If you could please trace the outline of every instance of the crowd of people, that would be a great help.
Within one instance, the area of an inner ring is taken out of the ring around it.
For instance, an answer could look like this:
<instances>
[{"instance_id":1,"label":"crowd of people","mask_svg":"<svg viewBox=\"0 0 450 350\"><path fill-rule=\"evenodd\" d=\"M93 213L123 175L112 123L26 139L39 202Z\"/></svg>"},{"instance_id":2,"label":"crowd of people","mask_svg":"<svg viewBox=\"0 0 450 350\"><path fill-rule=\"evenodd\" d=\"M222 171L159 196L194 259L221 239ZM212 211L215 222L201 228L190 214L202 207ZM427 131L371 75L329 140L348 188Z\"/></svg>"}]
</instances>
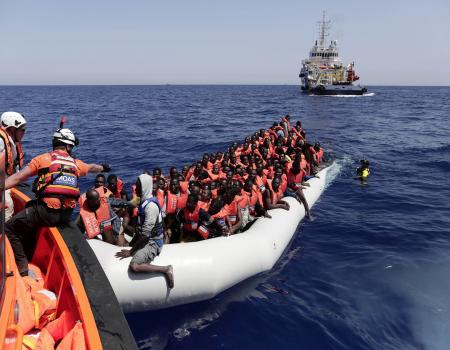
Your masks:
<instances>
[{"instance_id":1,"label":"crowd of people","mask_svg":"<svg viewBox=\"0 0 450 350\"><path fill-rule=\"evenodd\" d=\"M310 215L309 207L302 190L310 177L315 177L324 159L324 151L319 143L310 143L300 121L292 125L288 114L267 129L262 129L246 137L241 145L235 142L224 151L203 154L202 159L179 170L173 166L165 176L159 167L144 172L131 187L131 194L127 193L125 183L114 174L103 175L111 170L109 164L87 164L71 156L73 148L78 145L78 140L70 130L64 127L64 120L53 136L53 150L32 159L28 165L23 166L23 155L20 144L25 131L26 122L24 116L15 112L4 112L1 118L0 140L6 155L7 178L5 184L7 190L35 175L33 187L36 197L25 210L7 218L5 230L12 245L20 274L28 274L28 260L32 255L37 229L42 226L55 226L68 223L78 202L80 213L76 220L79 227L89 240L101 236L103 240L114 245L132 247L120 251L115 255L121 259L132 257L129 267L133 272L158 272L165 275L170 289L174 286L172 265L158 266L150 263L160 252L164 244L196 241L237 234L246 231L258 217L270 217L269 210L276 208L289 210L289 203L283 200L286 195L294 197L304 206L306 217ZM89 173L98 173L93 187L80 196L78 178ZM131 242L125 241L125 234L132 236ZM13 202L7 199L7 206L11 209Z\"/></svg>"},{"instance_id":2,"label":"crowd of people","mask_svg":"<svg viewBox=\"0 0 450 350\"><path fill-rule=\"evenodd\" d=\"M247 137L241 145L235 142L224 152L204 153L202 159L179 170L175 167L171 167L167 175L162 174L160 167L144 173L152 176L152 195L161 211L163 219L163 239L165 244L196 241L235 234L247 230L258 216L270 217L268 210L278 208L289 210L289 204L282 199L285 195L293 196L304 205L307 218L309 215L309 207L301 189L309 184L305 181L315 175L324 159L324 151L319 143L312 144L307 141L306 134L299 122L292 126L288 114L268 129L262 129ZM138 204L134 185L130 195L126 192L123 181L116 176L99 174L96 178L94 188L96 193L89 191L86 196L94 199L84 205L84 196L80 201L81 214L78 222L81 228L91 237L96 236L100 230L89 225L89 217L97 210L107 224L105 241L122 246L127 244L123 236L126 232L132 234L138 214L132 203Z\"/></svg>"}]
</instances>

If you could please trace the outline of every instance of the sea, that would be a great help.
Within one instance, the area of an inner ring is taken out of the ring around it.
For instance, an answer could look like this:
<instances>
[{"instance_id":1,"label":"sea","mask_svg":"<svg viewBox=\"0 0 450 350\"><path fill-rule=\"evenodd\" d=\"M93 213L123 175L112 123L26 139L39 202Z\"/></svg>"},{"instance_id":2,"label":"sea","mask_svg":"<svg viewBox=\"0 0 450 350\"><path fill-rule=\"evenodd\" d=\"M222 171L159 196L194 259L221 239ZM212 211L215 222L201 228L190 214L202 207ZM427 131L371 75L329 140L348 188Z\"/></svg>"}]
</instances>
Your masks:
<instances>
[{"instance_id":1,"label":"sea","mask_svg":"<svg viewBox=\"0 0 450 350\"><path fill-rule=\"evenodd\" d=\"M115 174L131 185L142 171L160 167L166 172L171 165L179 168L200 159L205 152L223 151L234 141L240 142L248 135L262 128L267 128L287 113L293 121L301 120L310 142L319 142L340 165L340 170L312 209L312 220L303 221L284 254L272 270L249 279L208 301L162 310L125 315L140 349L393 349L450 350L450 87L369 86L369 95L356 97L309 96L302 94L298 86L192 86L162 85L157 86L0 86L0 111L14 110L24 113L28 122L27 131L23 142L27 160L50 149L52 136L62 115L68 117L67 125L81 139L75 155L86 162L110 163ZM361 159L370 161L371 176L364 183L354 178ZM91 186L95 178L91 175L81 181L84 190Z\"/></svg>"}]
</instances>

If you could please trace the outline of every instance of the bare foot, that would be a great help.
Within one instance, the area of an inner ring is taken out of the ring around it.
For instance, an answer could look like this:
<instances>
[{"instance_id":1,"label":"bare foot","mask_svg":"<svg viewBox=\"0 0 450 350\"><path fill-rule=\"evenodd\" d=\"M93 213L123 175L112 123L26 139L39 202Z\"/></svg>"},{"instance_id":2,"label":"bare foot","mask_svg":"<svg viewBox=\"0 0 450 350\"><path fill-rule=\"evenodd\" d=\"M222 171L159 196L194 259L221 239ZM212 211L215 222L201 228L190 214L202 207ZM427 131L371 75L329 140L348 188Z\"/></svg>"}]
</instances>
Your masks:
<instances>
[{"instance_id":1,"label":"bare foot","mask_svg":"<svg viewBox=\"0 0 450 350\"><path fill-rule=\"evenodd\" d=\"M165 274L165 275L169 289L172 289L174 286L174 282L173 269L172 265L169 265Z\"/></svg>"}]
</instances>

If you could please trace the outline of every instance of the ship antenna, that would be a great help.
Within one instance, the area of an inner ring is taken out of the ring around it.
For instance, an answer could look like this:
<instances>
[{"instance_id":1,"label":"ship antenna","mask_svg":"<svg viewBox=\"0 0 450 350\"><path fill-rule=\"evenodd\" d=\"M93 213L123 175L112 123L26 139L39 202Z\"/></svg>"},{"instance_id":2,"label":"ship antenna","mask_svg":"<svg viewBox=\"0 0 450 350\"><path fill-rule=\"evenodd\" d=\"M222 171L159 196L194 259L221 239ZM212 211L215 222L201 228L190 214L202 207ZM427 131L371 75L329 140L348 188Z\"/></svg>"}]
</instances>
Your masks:
<instances>
[{"instance_id":1,"label":"ship antenna","mask_svg":"<svg viewBox=\"0 0 450 350\"><path fill-rule=\"evenodd\" d=\"M330 20L326 21L326 11L323 11L322 15L322 19L319 23L320 36L319 41L320 39L320 47L323 47L325 42L325 36L326 38L329 34L328 31L330 28Z\"/></svg>"}]
</instances>

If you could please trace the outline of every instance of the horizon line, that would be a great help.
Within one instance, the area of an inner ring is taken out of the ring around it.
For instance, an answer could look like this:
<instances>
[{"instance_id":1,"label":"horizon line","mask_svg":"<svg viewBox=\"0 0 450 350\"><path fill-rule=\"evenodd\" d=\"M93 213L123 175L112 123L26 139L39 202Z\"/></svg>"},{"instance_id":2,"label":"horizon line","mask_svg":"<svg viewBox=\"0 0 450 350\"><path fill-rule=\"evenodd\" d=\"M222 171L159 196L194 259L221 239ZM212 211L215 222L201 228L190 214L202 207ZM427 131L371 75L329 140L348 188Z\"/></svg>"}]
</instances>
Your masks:
<instances>
[{"instance_id":1,"label":"horizon line","mask_svg":"<svg viewBox=\"0 0 450 350\"><path fill-rule=\"evenodd\" d=\"M68 86L66 87L73 86L296 86L300 87L300 84L283 84L279 83L269 84L245 83L164 83L142 84L78 84L74 83L64 84L42 84L0 84L0 87L37 87ZM369 86L376 87L450 87L450 84L422 84L424 85L416 84L365 84L362 86L371 87Z\"/></svg>"}]
</instances>

